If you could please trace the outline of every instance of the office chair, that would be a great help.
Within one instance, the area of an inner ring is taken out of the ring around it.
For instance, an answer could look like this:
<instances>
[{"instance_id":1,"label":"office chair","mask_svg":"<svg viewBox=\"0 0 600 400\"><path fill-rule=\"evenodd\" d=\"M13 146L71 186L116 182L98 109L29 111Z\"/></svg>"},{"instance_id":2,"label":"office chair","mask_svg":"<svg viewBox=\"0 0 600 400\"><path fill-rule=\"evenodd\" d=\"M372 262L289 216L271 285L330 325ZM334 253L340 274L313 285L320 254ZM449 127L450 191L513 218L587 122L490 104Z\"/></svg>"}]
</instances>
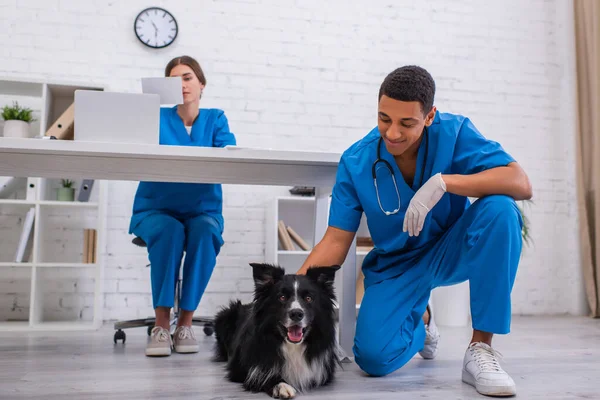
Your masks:
<instances>
[{"instance_id":1,"label":"office chair","mask_svg":"<svg viewBox=\"0 0 600 400\"><path fill-rule=\"evenodd\" d=\"M155 317L148 317L150 318L133 320L119 321L115 322L114 329L117 330L114 334L114 343L116 344L118 340L122 340L124 344L126 340L126 335L123 329L139 327L147 327L147 334L150 336L155 323ZM181 297L182 273L182 269L181 267L178 279L176 283L174 306L172 310L172 318L170 322L171 334L173 333L178 321L179 315L179 304ZM203 326L203 330L206 335L211 336L214 331L213 319L206 317L199 317L193 316L192 325ZM146 247L146 243L139 237L135 237L132 241L132 243L140 247ZM151 266L148 263L146 267Z\"/></svg>"}]
</instances>

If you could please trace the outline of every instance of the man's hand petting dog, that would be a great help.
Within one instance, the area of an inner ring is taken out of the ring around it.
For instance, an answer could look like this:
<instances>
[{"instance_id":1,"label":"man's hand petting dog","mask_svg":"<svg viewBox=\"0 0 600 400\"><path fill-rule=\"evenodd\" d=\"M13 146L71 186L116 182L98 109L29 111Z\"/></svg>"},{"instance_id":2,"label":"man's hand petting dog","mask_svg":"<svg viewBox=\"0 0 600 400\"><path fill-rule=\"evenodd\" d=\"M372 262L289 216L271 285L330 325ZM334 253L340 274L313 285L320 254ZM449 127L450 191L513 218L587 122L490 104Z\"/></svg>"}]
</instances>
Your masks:
<instances>
[{"instance_id":1,"label":"man's hand petting dog","mask_svg":"<svg viewBox=\"0 0 600 400\"><path fill-rule=\"evenodd\" d=\"M333 286L335 274L340 266L311 267L304 275L286 274L284 269L276 265L252 263L255 288L253 301L249 304L233 301L215 316L216 343L214 360L226 362L227 377L230 381L241 383L246 390L253 392L264 392L275 398L292 399L297 393L328 384L332 381L338 364L334 302L336 298Z\"/></svg>"}]
</instances>

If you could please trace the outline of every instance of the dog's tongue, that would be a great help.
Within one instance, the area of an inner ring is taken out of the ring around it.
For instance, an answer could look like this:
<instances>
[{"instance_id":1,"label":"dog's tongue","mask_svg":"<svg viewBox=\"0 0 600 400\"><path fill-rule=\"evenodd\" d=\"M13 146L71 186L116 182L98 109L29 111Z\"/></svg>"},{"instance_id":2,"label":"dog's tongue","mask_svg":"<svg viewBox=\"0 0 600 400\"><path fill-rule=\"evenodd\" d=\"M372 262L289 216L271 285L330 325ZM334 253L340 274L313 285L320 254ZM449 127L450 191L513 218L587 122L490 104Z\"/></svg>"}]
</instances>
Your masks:
<instances>
[{"instance_id":1,"label":"dog's tongue","mask_svg":"<svg viewBox=\"0 0 600 400\"><path fill-rule=\"evenodd\" d=\"M288 327L288 339L293 342L298 342L302 339L303 335L302 328L299 326L290 326L292 327Z\"/></svg>"}]
</instances>

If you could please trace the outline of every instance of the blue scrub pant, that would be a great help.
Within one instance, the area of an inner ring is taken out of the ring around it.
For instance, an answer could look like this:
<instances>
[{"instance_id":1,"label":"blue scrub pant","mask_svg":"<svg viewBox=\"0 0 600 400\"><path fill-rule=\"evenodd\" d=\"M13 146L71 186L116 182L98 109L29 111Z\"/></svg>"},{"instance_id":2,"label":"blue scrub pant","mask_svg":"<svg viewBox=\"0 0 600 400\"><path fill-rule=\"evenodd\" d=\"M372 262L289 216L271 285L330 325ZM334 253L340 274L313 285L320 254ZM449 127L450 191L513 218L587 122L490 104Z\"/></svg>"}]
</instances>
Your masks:
<instances>
[{"instance_id":1,"label":"blue scrub pant","mask_svg":"<svg viewBox=\"0 0 600 400\"><path fill-rule=\"evenodd\" d=\"M494 195L481 198L473 203L450 229L419 259L396 277L372 284L366 288L358 317L353 350L356 362L363 371L372 376L386 375L402 367L424 346L425 330L422 318L429 300L431 290L440 286L448 286L469 280L470 292L470 303L473 329L496 334L505 334L510 331L511 311L511 293L516 274L522 247L522 218L513 198L500 195Z\"/></svg>"},{"instance_id":2,"label":"blue scrub pant","mask_svg":"<svg viewBox=\"0 0 600 400\"><path fill-rule=\"evenodd\" d=\"M215 220L207 215L199 215L188 218L177 218L165 213L147 215L138 225L133 233L140 237L146 242L150 261L153 307L174 307L175 289L179 273L184 250L186 254L183 266L181 299L179 306L182 310L195 311L205 290L216 264L216 258L223 243L219 228Z\"/></svg>"}]
</instances>

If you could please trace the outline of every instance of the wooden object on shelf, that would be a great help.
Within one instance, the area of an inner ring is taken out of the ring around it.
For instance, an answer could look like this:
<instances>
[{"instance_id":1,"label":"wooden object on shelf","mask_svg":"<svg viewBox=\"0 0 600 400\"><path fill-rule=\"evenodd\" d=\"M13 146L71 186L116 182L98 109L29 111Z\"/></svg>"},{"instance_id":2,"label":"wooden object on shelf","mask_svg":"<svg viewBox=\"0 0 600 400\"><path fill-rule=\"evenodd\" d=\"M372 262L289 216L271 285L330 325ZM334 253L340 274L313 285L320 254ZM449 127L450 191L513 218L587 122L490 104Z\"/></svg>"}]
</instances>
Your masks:
<instances>
[{"instance_id":1,"label":"wooden object on shelf","mask_svg":"<svg viewBox=\"0 0 600 400\"><path fill-rule=\"evenodd\" d=\"M49 128L46 132L45 136L53 136L57 139L64 140L74 140L74 115L75 103L73 102L62 114Z\"/></svg>"},{"instance_id":2,"label":"wooden object on shelf","mask_svg":"<svg viewBox=\"0 0 600 400\"><path fill-rule=\"evenodd\" d=\"M293 244L292 240L285 224L283 220L279 220L278 223L278 234L279 240L283 249L286 250L291 251L295 250L295 246Z\"/></svg>"},{"instance_id":3,"label":"wooden object on shelf","mask_svg":"<svg viewBox=\"0 0 600 400\"><path fill-rule=\"evenodd\" d=\"M287 230L291 238L301 249L305 251L308 251L312 248L303 240L303 238L289 226L287 226Z\"/></svg>"},{"instance_id":4,"label":"wooden object on shelf","mask_svg":"<svg viewBox=\"0 0 600 400\"><path fill-rule=\"evenodd\" d=\"M371 237L366 237L358 236L357 238L356 245L359 247L371 247L371 249L374 245L374 244Z\"/></svg>"},{"instance_id":5,"label":"wooden object on shelf","mask_svg":"<svg viewBox=\"0 0 600 400\"><path fill-rule=\"evenodd\" d=\"M96 262L96 257L97 235L97 231L94 229L84 229L84 238L83 261L85 263L92 263L92 264Z\"/></svg>"}]
</instances>

